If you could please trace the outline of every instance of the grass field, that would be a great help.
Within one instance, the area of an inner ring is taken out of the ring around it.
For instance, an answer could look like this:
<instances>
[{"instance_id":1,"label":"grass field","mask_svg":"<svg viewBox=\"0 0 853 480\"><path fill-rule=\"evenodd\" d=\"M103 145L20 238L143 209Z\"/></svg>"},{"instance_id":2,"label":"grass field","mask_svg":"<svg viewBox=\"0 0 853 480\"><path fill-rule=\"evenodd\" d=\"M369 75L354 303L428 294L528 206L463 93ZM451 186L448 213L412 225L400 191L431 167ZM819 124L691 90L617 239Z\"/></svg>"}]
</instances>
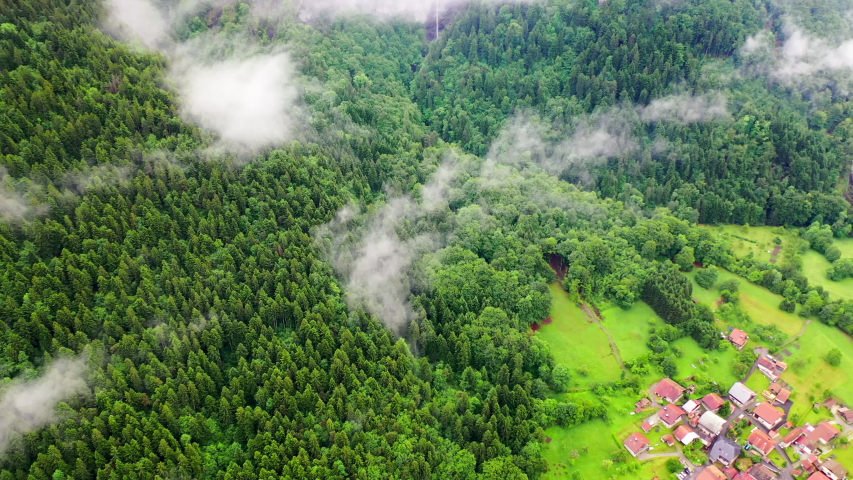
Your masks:
<instances>
[{"instance_id":1,"label":"grass field","mask_svg":"<svg viewBox=\"0 0 853 480\"><path fill-rule=\"evenodd\" d=\"M573 370L571 387L586 386L592 383L619 380L621 370L611 350L607 336L598 325L590 321L585 313L571 301L568 294L557 284L550 284L552 299L552 324L543 326L536 334L542 340L549 344L556 363L568 366ZM578 375L576 369L583 365L587 367L589 374L585 376Z\"/></svg>"},{"instance_id":2,"label":"grass field","mask_svg":"<svg viewBox=\"0 0 853 480\"><path fill-rule=\"evenodd\" d=\"M803 257L803 273L809 281L809 285L820 285L831 294L831 299L845 299L849 300L853 299L853 278L848 278L838 282L830 280L826 276L826 272L831 263L821 254L813 250L809 250ZM853 259L853 254L849 256Z\"/></svg>"},{"instance_id":3,"label":"grass field","mask_svg":"<svg viewBox=\"0 0 853 480\"><path fill-rule=\"evenodd\" d=\"M642 301L637 301L628 311L615 306L602 311L604 319L604 324L613 337L618 347L623 361L629 361L648 352L647 344L649 336L649 328L654 324L661 326L663 322L652 309L652 308Z\"/></svg>"},{"instance_id":4,"label":"grass field","mask_svg":"<svg viewBox=\"0 0 853 480\"><path fill-rule=\"evenodd\" d=\"M811 405L813 395L816 400L822 400L825 389L831 390L836 397L848 404L853 403L853 339L834 328L815 321L810 324L802 337L787 348L793 355L785 360L790 367L783 375L783 379L796 386L792 398L796 404ZM838 367L830 366L823 358L831 348L838 348L842 353L842 361ZM806 362L802 368L796 368L795 362L798 358ZM799 412L802 405L796 405Z\"/></svg>"}]
</instances>

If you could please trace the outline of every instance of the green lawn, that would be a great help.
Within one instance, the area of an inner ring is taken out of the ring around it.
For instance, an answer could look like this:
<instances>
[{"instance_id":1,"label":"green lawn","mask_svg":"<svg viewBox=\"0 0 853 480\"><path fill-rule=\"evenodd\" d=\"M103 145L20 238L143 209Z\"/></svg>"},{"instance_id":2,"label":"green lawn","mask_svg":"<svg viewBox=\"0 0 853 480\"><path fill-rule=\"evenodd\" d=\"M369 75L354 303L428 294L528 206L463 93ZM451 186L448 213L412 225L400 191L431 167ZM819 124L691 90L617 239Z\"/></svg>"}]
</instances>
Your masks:
<instances>
[{"instance_id":1,"label":"green lawn","mask_svg":"<svg viewBox=\"0 0 853 480\"><path fill-rule=\"evenodd\" d=\"M837 398L848 404L853 403L853 339L834 328L815 321L810 324L802 337L788 348L793 354L787 361L790 367L783 375L784 379L796 386L792 398L796 403L810 404L812 395L822 401L824 391L830 389ZM842 352L842 364L837 367L831 366L822 359L831 348L839 348ZM800 368L795 368L797 359L803 360L806 364Z\"/></svg>"},{"instance_id":2,"label":"green lawn","mask_svg":"<svg viewBox=\"0 0 853 480\"><path fill-rule=\"evenodd\" d=\"M755 371L746 383L746 386L755 392L763 400L762 392L768 389L770 384L770 380L757 369Z\"/></svg>"},{"instance_id":3,"label":"green lawn","mask_svg":"<svg viewBox=\"0 0 853 480\"><path fill-rule=\"evenodd\" d=\"M678 377L682 378L701 373L709 376L727 389L739 379L734 375L732 368L737 352L732 346L726 345L722 350L708 351L703 350L693 338L682 338L673 343L683 350L683 355L676 359L679 371ZM707 355L708 361L702 362Z\"/></svg>"},{"instance_id":4,"label":"green lawn","mask_svg":"<svg viewBox=\"0 0 853 480\"><path fill-rule=\"evenodd\" d=\"M751 227L736 225L726 225L722 226L705 226L713 233L725 237L729 242L733 250L738 257L747 256L751 251L759 261L770 261L771 253L777 245L773 240L777 237L782 238L782 251L791 247L800 240L789 232L783 227L771 227L767 226L757 227Z\"/></svg>"},{"instance_id":5,"label":"green lawn","mask_svg":"<svg viewBox=\"0 0 853 480\"><path fill-rule=\"evenodd\" d=\"M568 294L557 284L550 284L552 296L552 324L543 326L536 334L540 339L549 344L556 363L569 366L573 371L572 386L586 386L595 382L605 382L619 379L621 370L612 353L607 336L598 325L590 321L585 313L571 301ZM585 376L577 375L577 368L583 365L588 368L589 374Z\"/></svg>"},{"instance_id":6,"label":"green lawn","mask_svg":"<svg viewBox=\"0 0 853 480\"><path fill-rule=\"evenodd\" d=\"M809 285L821 285L825 290L829 292L831 299L853 299L853 278L848 278L838 282L830 280L826 276L826 272L831 263L821 254L813 250L809 250L802 256L803 260L803 272L809 281ZM853 257L852 253L849 257Z\"/></svg>"},{"instance_id":7,"label":"green lawn","mask_svg":"<svg viewBox=\"0 0 853 480\"><path fill-rule=\"evenodd\" d=\"M664 321L644 302L637 300L629 311L613 306L601 312L604 318L604 324L613 337L620 351L623 361L629 361L644 354L649 351L646 345L649 337L649 328L653 325L662 326Z\"/></svg>"}]
</instances>

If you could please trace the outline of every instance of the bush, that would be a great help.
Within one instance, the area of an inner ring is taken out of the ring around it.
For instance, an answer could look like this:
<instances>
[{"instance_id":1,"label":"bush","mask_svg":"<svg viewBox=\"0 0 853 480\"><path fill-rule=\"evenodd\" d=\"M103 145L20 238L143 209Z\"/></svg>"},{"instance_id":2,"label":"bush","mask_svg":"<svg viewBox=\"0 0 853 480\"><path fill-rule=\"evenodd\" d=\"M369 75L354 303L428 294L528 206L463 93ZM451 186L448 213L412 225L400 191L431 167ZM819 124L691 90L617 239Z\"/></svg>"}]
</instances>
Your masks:
<instances>
[{"instance_id":1,"label":"bush","mask_svg":"<svg viewBox=\"0 0 853 480\"><path fill-rule=\"evenodd\" d=\"M794 312L796 308L796 302L786 298L780 303L779 308L783 311L790 313Z\"/></svg>"},{"instance_id":2,"label":"bush","mask_svg":"<svg viewBox=\"0 0 853 480\"><path fill-rule=\"evenodd\" d=\"M830 365L835 366L839 366L842 358L842 354L840 350L836 348L834 348L827 353L825 359Z\"/></svg>"},{"instance_id":3,"label":"bush","mask_svg":"<svg viewBox=\"0 0 853 480\"><path fill-rule=\"evenodd\" d=\"M696 275L695 279L698 285L706 289L710 289L717 280L718 276L718 272L717 267L711 266L707 268L700 270Z\"/></svg>"},{"instance_id":4,"label":"bush","mask_svg":"<svg viewBox=\"0 0 853 480\"><path fill-rule=\"evenodd\" d=\"M728 291L734 293L739 292L739 286L740 282L736 279L730 279L723 282L718 286L721 291Z\"/></svg>"},{"instance_id":5,"label":"bush","mask_svg":"<svg viewBox=\"0 0 853 480\"><path fill-rule=\"evenodd\" d=\"M666 464L667 468L670 473L676 473L681 471L685 468L681 463L678 458L674 457L668 460Z\"/></svg>"},{"instance_id":6,"label":"bush","mask_svg":"<svg viewBox=\"0 0 853 480\"><path fill-rule=\"evenodd\" d=\"M826 259L830 262L834 262L841 258L841 252L836 246L830 246L826 251L825 255Z\"/></svg>"}]
</instances>

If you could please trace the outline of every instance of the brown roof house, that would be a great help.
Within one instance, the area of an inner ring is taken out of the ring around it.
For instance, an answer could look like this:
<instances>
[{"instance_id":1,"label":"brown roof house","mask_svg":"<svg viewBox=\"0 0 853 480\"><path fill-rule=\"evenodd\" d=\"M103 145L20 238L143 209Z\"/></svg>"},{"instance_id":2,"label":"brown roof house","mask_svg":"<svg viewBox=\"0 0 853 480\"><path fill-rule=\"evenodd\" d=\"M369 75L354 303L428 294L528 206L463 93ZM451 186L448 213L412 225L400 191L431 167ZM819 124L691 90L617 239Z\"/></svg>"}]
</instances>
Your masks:
<instances>
[{"instance_id":1,"label":"brown roof house","mask_svg":"<svg viewBox=\"0 0 853 480\"><path fill-rule=\"evenodd\" d=\"M686 389L674 381L669 378L664 378L654 388L653 393L660 398L669 402L674 403L681 399Z\"/></svg>"},{"instance_id":2,"label":"brown roof house","mask_svg":"<svg viewBox=\"0 0 853 480\"><path fill-rule=\"evenodd\" d=\"M697 480L728 480L728 477L717 467L713 465L710 465L702 471L696 479Z\"/></svg>"},{"instance_id":3,"label":"brown roof house","mask_svg":"<svg viewBox=\"0 0 853 480\"><path fill-rule=\"evenodd\" d=\"M780 442L781 448L787 448L803 435L805 429L801 427L796 427L789 432Z\"/></svg>"},{"instance_id":4,"label":"brown roof house","mask_svg":"<svg viewBox=\"0 0 853 480\"><path fill-rule=\"evenodd\" d=\"M781 388L774 399L774 403L782 405L786 403L790 399L791 391L785 388Z\"/></svg>"},{"instance_id":5,"label":"brown roof house","mask_svg":"<svg viewBox=\"0 0 853 480\"><path fill-rule=\"evenodd\" d=\"M769 429L772 429L778 425L783 419L785 415L783 411L775 407L768 402L763 402L755 408L753 413L757 421Z\"/></svg>"},{"instance_id":6,"label":"brown roof house","mask_svg":"<svg viewBox=\"0 0 853 480\"><path fill-rule=\"evenodd\" d=\"M806 425L804 428L804 433L796 440L796 444L801 452L807 454L811 454L817 452L821 445L826 445L834 439L838 437L841 432L839 428L825 420L816 426Z\"/></svg>"},{"instance_id":7,"label":"brown roof house","mask_svg":"<svg viewBox=\"0 0 853 480\"><path fill-rule=\"evenodd\" d=\"M845 420L845 422L849 424L853 424L853 409L851 409L844 407L846 408L841 408L837 410L837 411L841 417Z\"/></svg>"},{"instance_id":8,"label":"brown roof house","mask_svg":"<svg viewBox=\"0 0 853 480\"><path fill-rule=\"evenodd\" d=\"M749 337L747 333L739 329L735 328L729 333L728 339L738 350L742 349L746 344Z\"/></svg>"},{"instance_id":9,"label":"brown roof house","mask_svg":"<svg viewBox=\"0 0 853 480\"><path fill-rule=\"evenodd\" d=\"M704 405L706 409L711 411L716 412L725 404L725 400L719 395L715 393L709 393L701 399L702 404Z\"/></svg>"},{"instance_id":10,"label":"brown roof house","mask_svg":"<svg viewBox=\"0 0 853 480\"><path fill-rule=\"evenodd\" d=\"M759 463L752 466L748 471L748 473L752 479L757 480L774 480L778 478L777 474L764 465Z\"/></svg>"},{"instance_id":11,"label":"brown roof house","mask_svg":"<svg viewBox=\"0 0 853 480\"><path fill-rule=\"evenodd\" d=\"M847 478L848 472L845 467L835 460L829 459L821 463L819 470L832 480L843 480Z\"/></svg>"},{"instance_id":12,"label":"brown roof house","mask_svg":"<svg viewBox=\"0 0 853 480\"><path fill-rule=\"evenodd\" d=\"M770 437L759 429L755 428L748 437L747 443L752 446L753 449L759 452L764 456L770 455L776 444Z\"/></svg>"},{"instance_id":13,"label":"brown roof house","mask_svg":"<svg viewBox=\"0 0 853 480\"><path fill-rule=\"evenodd\" d=\"M674 436L671 434L667 434L662 437L661 440L665 442L668 446L672 446L674 445L676 440Z\"/></svg>"},{"instance_id":14,"label":"brown roof house","mask_svg":"<svg viewBox=\"0 0 853 480\"><path fill-rule=\"evenodd\" d=\"M681 425L675 430L674 435L682 444L687 445L700 438L689 426L685 425Z\"/></svg>"},{"instance_id":15,"label":"brown roof house","mask_svg":"<svg viewBox=\"0 0 853 480\"><path fill-rule=\"evenodd\" d=\"M815 472L810 477L809 475L808 480L829 480L831 479L821 472Z\"/></svg>"},{"instance_id":16,"label":"brown roof house","mask_svg":"<svg viewBox=\"0 0 853 480\"><path fill-rule=\"evenodd\" d=\"M660 420L670 429L674 428L677 424L681 422L681 416L686 413L683 409L675 404L671 403L666 405L660 413Z\"/></svg>"},{"instance_id":17,"label":"brown roof house","mask_svg":"<svg viewBox=\"0 0 853 480\"><path fill-rule=\"evenodd\" d=\"M778 361L769 356L759 357L757 361L758 369L767 377L774 382L778 381L782 373L787 369L787 365L784 362Z\"/></svg>"},{"instance_id":18,"label":"brown roof house","mask_svg":"<svg viewBox=\"0 0 853 480\"><path fill-rule=\"evenodd\" d=\"M649 440L643 435L639 433L632 433L623 443L624 445L632 455L635 457L644 452L648 450L650 446Z\"/></svg>"}]
</instances>

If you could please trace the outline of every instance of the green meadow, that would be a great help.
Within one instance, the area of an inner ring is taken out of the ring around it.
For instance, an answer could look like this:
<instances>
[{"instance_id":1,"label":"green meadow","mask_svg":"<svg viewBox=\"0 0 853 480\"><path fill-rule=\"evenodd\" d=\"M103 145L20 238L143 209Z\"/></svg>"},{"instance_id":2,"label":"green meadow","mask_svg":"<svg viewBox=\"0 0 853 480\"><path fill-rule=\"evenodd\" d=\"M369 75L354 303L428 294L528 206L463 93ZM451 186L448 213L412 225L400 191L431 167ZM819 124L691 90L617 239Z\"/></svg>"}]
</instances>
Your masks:
<instances>
[{"instance_id":1,"label":"green meadow","mask_svg":"<svg viewBox=\"0 0 853 480\"><path fill-rule=\"evenodd\" d=\"M853 404L853 340L835 328L815 321L807 327L805 332L798 340L786 348L793 354L786 360L790 368L784 373L782 378L795 386L792 397L795 402L808 406L814 401L822 401L828 389L837 398L848 404ZM836 347L842 352L842 361L838 367L831 366L824 359L827 352ZM803 361L803 366L798 368L797 359Z\"/></svg>"},{"instance_id":2,"label":"green meadow","mask_svg":"<svg viewBox=\"0 0 853 480\"><path fill-rule=\"evenodd\" d=\"M660 326L664 323L646 302L638 301L627 311L615 306L602 310L603 323L614 339L618 347L623 361L630 361L648 352L647 343L650 335L649 328L653 325Z\"/></svg>"},{"instance_id":3,"label":"green meadow","mask_svg":"<svg viewBox=\"0 0 853 480\"><path fill-rule=\"evenodd\" d=\"M618 380L621 370L610 348L608 338L600 326L589 319L585 312L570 300L568 293L564 291L560 285L555 283L550 285L552 299L551 324L542 326L536 334L540 339L549 344L556 363L570 366L573 370L572 387L587 386L592 383ZM583 365L587 367L588 375L584 376L579 375L576 369Z\"/></svg>"},{"instance_id":4,"label":"green meadow","mask_svg":"<svg viewBox=\"0 0 853 480\"><path fill-rule=\"evenodd\" d=\"M831 299L845 299L849 300L853 299L853 278L848 278L841 281L832 281L826 277L826 273L831 264L823 255L813 250L808 250L803 256L803 273L809 281L809 285L821 285L825 290L829 292Z\"/></svg>"}]
</instances>

